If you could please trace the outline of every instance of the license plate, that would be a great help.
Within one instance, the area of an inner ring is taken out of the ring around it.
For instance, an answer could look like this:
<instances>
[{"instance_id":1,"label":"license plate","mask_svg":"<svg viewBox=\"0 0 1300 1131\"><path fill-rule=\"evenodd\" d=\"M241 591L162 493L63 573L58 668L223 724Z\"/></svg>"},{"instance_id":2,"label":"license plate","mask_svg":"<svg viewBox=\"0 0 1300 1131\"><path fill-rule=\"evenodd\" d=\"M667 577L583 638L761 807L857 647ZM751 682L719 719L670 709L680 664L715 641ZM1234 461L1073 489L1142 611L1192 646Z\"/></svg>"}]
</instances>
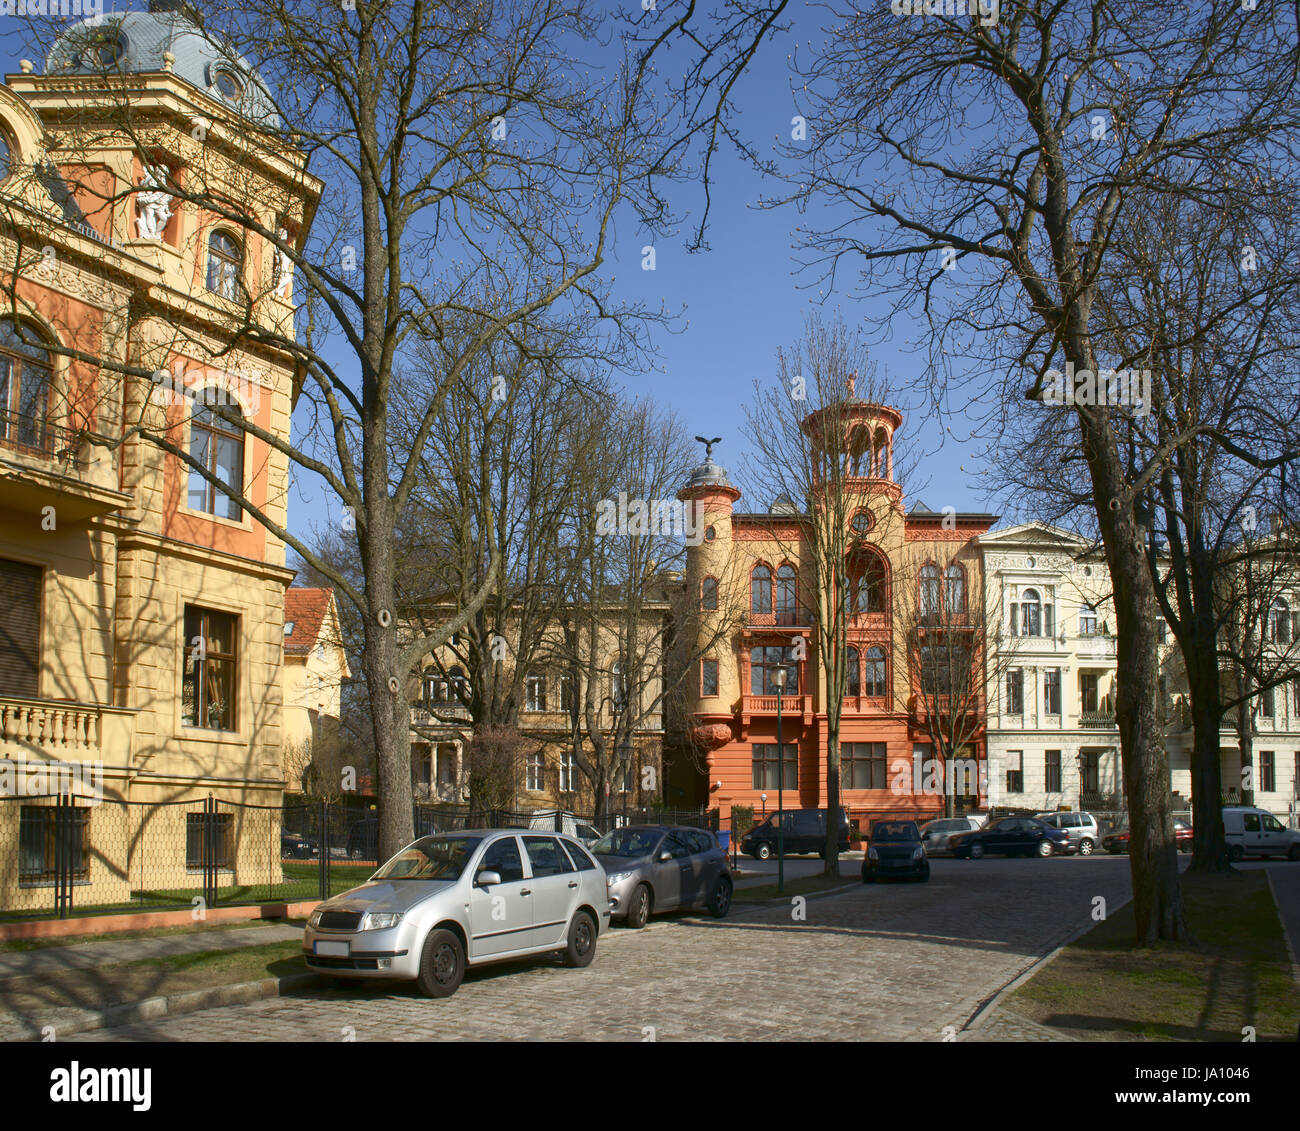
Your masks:
<instances>
[{"instance_id":1,"label":"license plate","mask_svg":"<svg viewBox=\"0 0 1300 1131\"><path fill-rule=\"evenodd\" d=\"M316 941L314 945L314 953L319 956L336 957L347 957L350 952L349 943L345 941Z\"/></svg>"}]
</instances>

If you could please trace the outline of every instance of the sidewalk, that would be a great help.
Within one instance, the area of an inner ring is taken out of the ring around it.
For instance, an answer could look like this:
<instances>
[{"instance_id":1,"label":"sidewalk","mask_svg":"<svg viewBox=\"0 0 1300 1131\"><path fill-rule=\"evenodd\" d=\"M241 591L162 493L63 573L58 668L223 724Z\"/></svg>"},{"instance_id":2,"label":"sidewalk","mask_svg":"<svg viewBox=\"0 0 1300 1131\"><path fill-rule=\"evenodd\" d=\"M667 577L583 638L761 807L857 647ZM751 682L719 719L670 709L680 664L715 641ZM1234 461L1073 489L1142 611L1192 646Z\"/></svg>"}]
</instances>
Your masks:
<instances>
[{"instance_id":1,"label":"sidewalk","mask_svg":"<svg viewBox=\"0 0 1300 1131\"><path fill-rule=\"evenodd\" d=\"M152 1017L277 995L285 985L317 980L315 975L298 971L284 979L266 975L265 959L259 955L244 963L262 976L226 975L210 970L205 974L191 970L185 962L167 963L188 956L237 955L252 948L278 945L294 953L303 928L287 924L220 930L206 929L166 936L96 941L15 952L0 952L0 1040L60 1039L66 1035Z\"/></svg>"}]
</instances>

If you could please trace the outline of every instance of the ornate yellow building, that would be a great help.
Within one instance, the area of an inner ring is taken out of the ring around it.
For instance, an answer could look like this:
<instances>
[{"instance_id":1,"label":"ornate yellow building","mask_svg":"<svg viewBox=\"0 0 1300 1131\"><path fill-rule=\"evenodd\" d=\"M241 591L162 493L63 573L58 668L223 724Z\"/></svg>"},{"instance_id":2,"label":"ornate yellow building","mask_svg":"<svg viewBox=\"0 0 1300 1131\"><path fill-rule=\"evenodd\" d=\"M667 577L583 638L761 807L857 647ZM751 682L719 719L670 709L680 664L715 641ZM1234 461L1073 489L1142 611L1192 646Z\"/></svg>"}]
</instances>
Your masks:
<instances>
[{"instance_id":1,"label":"ornate yellow building","mask_svg":"<svg viewBox=\"0 0 1300 1131\"><path fill-rule=\"evenodd\" d=\"M293 339L292 273L272 244L178 198L189 185L264 204L265 227L303 235L321 191L297 154L274 148L266 128L278 124L256 76L163 1L144 11L77 24L59 36L41 70L27 62L0 87L0 288L0 625L0 751L20 797L0 797L0 911L44 906L58 853L72 852L75 906L121 902L145 890L187 890L207 867L221 883L272 882L279 876L278 813L283 784L281 717L284 596L290 579L282 543L216 487L214 479L243 492L276 523L285 523L288 459L265 440L231 424L236 413L269 437L288 437L297 384L291 354L237 330L249 324ZM82 800L74 831L55 826L51 782L68 784ZM36 780L30 771L51 764L103 767L98 785L70 771ZM208 470L207 478L138 434L153 429ZM196 819L211 794L223 808L218 821Z\"/></svg>"}]
</instances>

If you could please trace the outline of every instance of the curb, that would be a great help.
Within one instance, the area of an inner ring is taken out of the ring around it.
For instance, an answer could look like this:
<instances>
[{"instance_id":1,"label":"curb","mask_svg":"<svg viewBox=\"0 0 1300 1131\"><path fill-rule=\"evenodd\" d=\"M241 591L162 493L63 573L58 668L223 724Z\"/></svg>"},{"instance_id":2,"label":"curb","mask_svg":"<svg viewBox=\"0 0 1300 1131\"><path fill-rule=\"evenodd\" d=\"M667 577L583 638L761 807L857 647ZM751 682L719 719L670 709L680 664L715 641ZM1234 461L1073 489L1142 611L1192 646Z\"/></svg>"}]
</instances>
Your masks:
<instances>
[{"instance_id":1,"label":"curb","mask_svg":"<svg viewBox=\"0 0 1300 1131\"><path fill-rule=\"evenodd\" d=\"M36 1031L28 1034L0 1036L4 1040L40 1039L42 1027L51 1026L56 1040L80 1033L230 1005L241 1004L279 996L290 991L327 985L326 979L314 972L211 987L115 1005L99 1010L79 1009L65 1017L46 1020L18 1017L19 1024Z\"/></svg>"},{"instance_id":2,"label":"curb","mask_svg":"<svg viewBox=\"0 0 1300 1131\"><path fill-rule=\"evenodd\" d=\"M740 913L744 910L754 910L779 906L787 906L790 899L797 895L810 901L856 889L862 886L860 881L850 881L841 886L810 893L796 893L786 896L780 896L769 900L759 901L743 901L744 905L743 909L738 907L733 898L732 907L728 916Z\"/></svg>"},{"instance_id":3,"label":"curb","mask_svg":"<svg viewBox=\"0 0 1300 1131\"><path fill-rule=\"evenodd\" d=\"M960 1032L969 1032L977 1030L985 1024L1000 1005L1003 998L1029 980L1037 971L1059 955L1062 950L1092 930L1096 924L1090 921L1068 933L1053 949L1034 960L1018 974L991 995L980 1002L962 1027ZM1131 895L1114 906L1113 910L1120 910L1133 900ZM1076 1039L1062 1033L1060 1039L1072 1041ZM1047 1026L1038 1026L1054 1033L1060 1032Z\"/></svg>"}]
</instances>

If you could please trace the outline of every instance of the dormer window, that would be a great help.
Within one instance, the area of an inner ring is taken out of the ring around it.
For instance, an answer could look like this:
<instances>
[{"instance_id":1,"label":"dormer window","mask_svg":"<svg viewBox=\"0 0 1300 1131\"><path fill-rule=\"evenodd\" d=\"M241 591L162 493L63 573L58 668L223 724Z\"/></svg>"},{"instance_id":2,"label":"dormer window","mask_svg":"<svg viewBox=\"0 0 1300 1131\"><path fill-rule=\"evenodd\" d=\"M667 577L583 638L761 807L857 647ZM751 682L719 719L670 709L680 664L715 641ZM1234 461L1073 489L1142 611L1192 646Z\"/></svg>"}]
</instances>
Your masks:
<instances>
[{"instance_id":1,"label":"dormer window","mask_svg":"<svg viewBox=\"0 0 1300 1131\"><path fill-rule=\"evenodd\" d=\"M242 82L231 70L224 68L214 68L211 77L211 85L228 101L237 102L242 97L244 88Z\"/></svg>"}]
</instances>

